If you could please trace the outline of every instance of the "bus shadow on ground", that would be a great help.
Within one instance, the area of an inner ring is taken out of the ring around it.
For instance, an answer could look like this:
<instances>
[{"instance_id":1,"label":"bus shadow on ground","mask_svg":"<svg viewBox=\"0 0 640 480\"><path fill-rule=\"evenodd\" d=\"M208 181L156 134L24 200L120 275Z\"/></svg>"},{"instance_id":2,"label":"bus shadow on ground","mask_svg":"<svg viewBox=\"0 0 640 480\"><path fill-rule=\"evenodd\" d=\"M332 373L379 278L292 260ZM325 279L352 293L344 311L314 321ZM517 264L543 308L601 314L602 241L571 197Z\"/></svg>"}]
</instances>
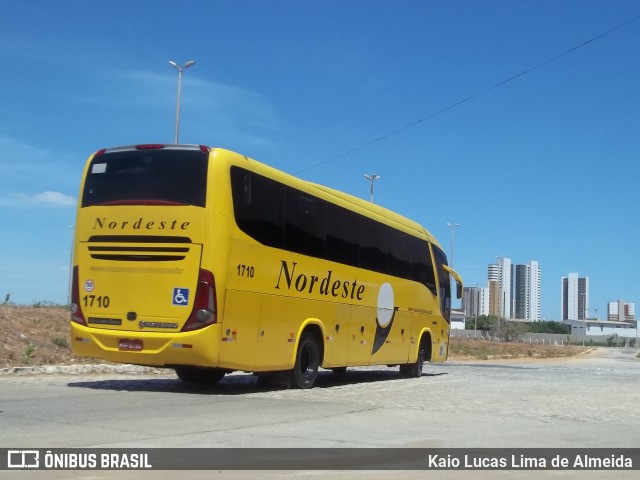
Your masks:
<instances>
[{"instance_id":1,"label":"bus shadow on ground","mask_svg":"<svg viewBox=\"0 0 640 480\"><path fill-rule=\"evenodd\" d=\"M234 374L225 376L219 383L212 385L186 383L177 378L160 377L156 378L125 378L71 382L67 384L69 387L99 390L142 392L157 392L206 395L232 395L255 394L272 391L288 390L290 387L285 375L268 381L260 381L258 377L251 374ZM386 370L348 371L344 373L335 373L328 371L320 371L313 388L325 389L381 382L408 381L417 381L421 379L408 379L401 377L397 370ZM442 371L441 373L422 373L421 380L448 374Z\"/></svg>"}]
</instances>

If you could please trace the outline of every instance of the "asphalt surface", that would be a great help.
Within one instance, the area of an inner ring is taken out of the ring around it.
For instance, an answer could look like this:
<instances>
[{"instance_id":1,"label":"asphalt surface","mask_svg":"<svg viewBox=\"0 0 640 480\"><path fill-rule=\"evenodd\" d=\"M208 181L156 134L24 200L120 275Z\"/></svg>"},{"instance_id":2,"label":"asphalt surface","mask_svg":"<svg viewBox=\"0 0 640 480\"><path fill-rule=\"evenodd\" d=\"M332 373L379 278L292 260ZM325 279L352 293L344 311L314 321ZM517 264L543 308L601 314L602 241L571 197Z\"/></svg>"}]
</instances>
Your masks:
<instances>
[{"instance_id":1,"label":"asphalt surface","mask_svg":"<svg viewBox=\"0 0 640 480\"><path fill-rule=\"evenodd\" d=\"M165 447L392 448L534 447L555 448L640 447L640 362L635 349L600 349L588 355L569 359L521 361L457 361L426 365L421 379L400 379L396 369L378 367L350 369L343 377L324 370L312 390L294 390L278 387L260 388L252 375L240 373L229 375L216 387L200 388L184 384L171 373L119 373L103 369L102 373L0 374L0 448L120 447L129 448ZM28 472L0 472L0 477L61 479L136 478L333 478L615 478L637 478L639 472L503 471L372 472L368 471L332 471L330 464L327 471L268 471L259 473L243 471L139 472L86 471Z\"/></svg>"}]
</instances>

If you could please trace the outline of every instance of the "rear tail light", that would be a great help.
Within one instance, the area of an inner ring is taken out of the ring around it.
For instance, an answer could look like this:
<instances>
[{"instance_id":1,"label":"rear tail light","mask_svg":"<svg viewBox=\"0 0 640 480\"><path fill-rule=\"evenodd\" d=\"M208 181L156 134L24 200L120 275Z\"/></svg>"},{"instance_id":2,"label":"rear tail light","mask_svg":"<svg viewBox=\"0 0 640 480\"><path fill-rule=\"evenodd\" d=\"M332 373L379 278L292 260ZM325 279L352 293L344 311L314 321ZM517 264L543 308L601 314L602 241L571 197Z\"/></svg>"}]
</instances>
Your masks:
<instances>
[{"instance_id":1,"label":"rear tail light","mask_svg":"<svg viewBox=\"0 0 640 480\"><path fill-rule=\"evenodd\" d=\"M87 324L80 306L78 282L78 267L74 266L73 270L73 274L71 292L71 301L70 305L71 315L71 320L79 324L86 326Z\"/></svg>"},{"instance_id":2,"label":"rear tail light","mask_svg":"<svg viewBox=\"0 0 640 480\"><path fill-rule=\"evenodd\" d=\"M138 150L146 150L157 149L161 149L165 147L163 144L143 144L141 145L137 145L135 148Z\"/></svg>"},{"instance_id":3,"label":"rear tail light","mask_svg":"<svg viewBox=\"0 0 640 480\"><path fill-rule=\"evenodd\" d=\"M217 322L217 303L214 278L213 274L209 271L202 269L200 271L193 309L189 318L181 331L189 331L198 329Z\"/></svg>"}]
</instances>

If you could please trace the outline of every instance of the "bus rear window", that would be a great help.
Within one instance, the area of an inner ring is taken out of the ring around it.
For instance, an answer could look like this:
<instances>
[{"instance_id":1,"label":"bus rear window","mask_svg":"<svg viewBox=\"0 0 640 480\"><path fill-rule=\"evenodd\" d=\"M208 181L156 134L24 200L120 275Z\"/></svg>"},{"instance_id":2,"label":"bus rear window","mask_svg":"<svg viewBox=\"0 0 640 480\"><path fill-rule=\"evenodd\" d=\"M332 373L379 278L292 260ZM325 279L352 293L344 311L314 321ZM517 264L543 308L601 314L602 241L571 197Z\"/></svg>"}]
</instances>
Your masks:
<instances>
[{"instance_id":1,"label":"bus rear window","mask_svg":"<svg viewBox=\"0 0 640 480\"><path fill-rule=\"evenodd\" d=\"M146 149L142 150L130 149L103 153L94 157L89 167L82 197L82 206L130 204L175 205L191 205L205 207L206 200L208 154L199 150L184 150L173 148L166 149Z\"/></svg>"}]
</instances>

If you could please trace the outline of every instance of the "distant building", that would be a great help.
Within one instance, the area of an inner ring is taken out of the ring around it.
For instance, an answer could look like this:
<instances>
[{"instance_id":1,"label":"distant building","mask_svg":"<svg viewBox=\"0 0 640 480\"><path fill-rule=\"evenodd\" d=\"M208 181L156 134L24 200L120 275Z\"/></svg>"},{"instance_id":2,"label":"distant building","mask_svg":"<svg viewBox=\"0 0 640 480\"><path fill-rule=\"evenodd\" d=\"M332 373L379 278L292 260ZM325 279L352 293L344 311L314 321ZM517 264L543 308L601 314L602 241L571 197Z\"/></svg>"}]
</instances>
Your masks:
<instances>
[{"instance_id":1,"label":"distant building","mask_svg":"<svg viewBox=\"0 0 640 480\"><path fill-rule=\"evenodd\" d=\"M608 336L630 338L638 337L638 326L633 323L613 321L583 320L569 320L562 323L571 325L571 335L579 337L603 337Z\"/></svg>"},{"instance_id":2,"label":"distant building","mask_svg":"<svg viewBox=\"0 0 640 480\"><path fill-rule=\"evenodd\" d=\"M489 288L484 288L476 286L474 287L465 287L463 291L463 307L464 313L467 318L471 317L475 317L483 315L489 315Z\"/></svg>"},{"instance_id":3,"label":"distant building","mask_svg":"<svg viewBox=\"0 0 640 480\"><path fill-rule=\"evenodd\" d=\"M463 310L456 309L452 309L450 318L451 322L451 329L456 330L465 330L465 315Z\"/></svg>"},{"instance_id":4,"label":"distant building","mask_svg":"<svg viewBox=\"0 0 640 480\"><path fill-rule=\"evenodd\" d=\"M513 269L513 292L512 317L518 319L537 321L541 320L541 310L540 279L541 275L538 262L532 261L527 264L523 264L515 265Z\"/></svg>"},{"instance_id":5,"label":"distant building","mask_svg":"<svg viewBox=\"0 0 640 480\"><path fill-rule=\"evenodd\" d=\"M562 299L562 305L561 310L562 320L586 320L587 314L589 307L589 277L579 277L577 273L569 273L567 277L562 277L561 291Z\"/></svg>"},{"instance_id":6,"label":"distant building","mask_svg":"<svg viewBox=\"0 0 640 480\"><path fill-rule=\"evenodd\" d=\"M500 305L501 291L499 282L496 280L490 280L488 290L489 288L489 315L497 317L500 315Z\"/></svg>"},{"instance_id":7,"label":"distant building","mask_svg":"<svg viewBox=\"0 0 640 480\"><path fill-rule=\"evenodd\" d=\"M635 321L635 303L627 303L622 300L619 300L615 302L609 302L607 306L607 321L618 321L622 322L627 321ZM622 311L622 315L620 314Z\"/></svg>"},{"instance_id":8,"label":"distant building","mask_svg":"<svg viewBox=\"0 0 640 480\"><path fill-rule=\"evenodd\" d=\"M511 259L504 257L498 257L498 263L488 265L488 282L486 308L487 314L507 319L515 319L537 321L541 320L541 273L538 261L533 260L527 264L513 265Z\"/></svg>"},{"instance_id":9,"label":"distant building","mask_svg":"<svg viewBox=\"0 0 640 480\"><path fill-rule=\"evenodd\" d=\"M490 314L498 316L505 319L512 318L512 291L511 286L512 280L511 263L511 259L504 257L498 257L498 264L490 264L488 267L488 277L490 293Z\"/></svg>"}]
</instances>

